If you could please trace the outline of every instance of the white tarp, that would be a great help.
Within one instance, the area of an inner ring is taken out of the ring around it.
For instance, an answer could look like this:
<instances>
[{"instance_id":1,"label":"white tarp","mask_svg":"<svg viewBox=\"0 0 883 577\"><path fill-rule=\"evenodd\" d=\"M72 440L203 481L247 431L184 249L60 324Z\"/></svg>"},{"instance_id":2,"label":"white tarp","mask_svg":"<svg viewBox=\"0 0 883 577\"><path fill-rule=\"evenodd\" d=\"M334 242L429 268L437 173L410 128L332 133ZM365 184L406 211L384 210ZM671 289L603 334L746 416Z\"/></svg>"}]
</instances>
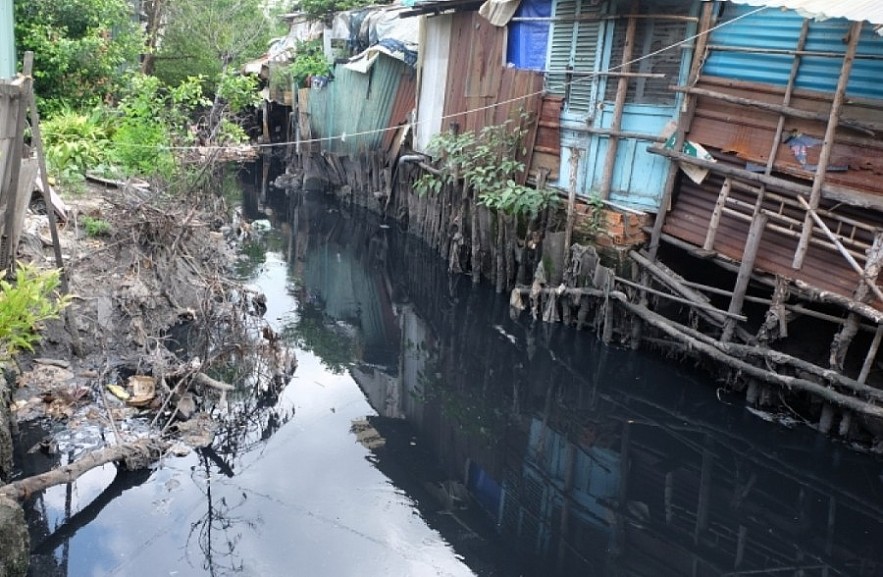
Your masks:
<instances>
[{"instance_id":1,"label":"white tarp","mask_svg":"<svg viewBox=\"0 0 883 577\"><path fill-rule=\"evenodd\" d=\"M883 35L883 1L879 0L728 0L735 3L756 6L765 6L791 9L796 11L805 17L818 19L837 18L844 18L854 21L867 21L874 25L877 33Z\"/></svg>"}]
</instances>

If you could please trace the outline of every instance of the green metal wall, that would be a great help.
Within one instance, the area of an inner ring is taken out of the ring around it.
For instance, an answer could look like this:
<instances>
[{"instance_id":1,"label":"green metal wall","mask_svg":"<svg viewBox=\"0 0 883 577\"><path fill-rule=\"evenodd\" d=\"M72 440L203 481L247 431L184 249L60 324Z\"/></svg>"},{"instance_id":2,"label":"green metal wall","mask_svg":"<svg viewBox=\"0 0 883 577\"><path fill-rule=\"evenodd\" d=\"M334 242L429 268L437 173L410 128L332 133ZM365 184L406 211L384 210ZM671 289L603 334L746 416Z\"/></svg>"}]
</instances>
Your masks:
<instances>
[{"instance_id":1,"label":"green metal wall","mask_svg":"<svg viewBox=\"0 0 883 577\"><path fill-rule=\"evenodd\" d=\"M410 74L411 70L403 62L381 54L367 74L353 71L339 65L335 68L333 81L323 88L311 90L309 100L310 124L313 138L322 138L321 146L323 150L340 154L351 154L378 148L384 135L382 130L387 128L401 79L403 74Z\"/></svg>"}]
</instances>

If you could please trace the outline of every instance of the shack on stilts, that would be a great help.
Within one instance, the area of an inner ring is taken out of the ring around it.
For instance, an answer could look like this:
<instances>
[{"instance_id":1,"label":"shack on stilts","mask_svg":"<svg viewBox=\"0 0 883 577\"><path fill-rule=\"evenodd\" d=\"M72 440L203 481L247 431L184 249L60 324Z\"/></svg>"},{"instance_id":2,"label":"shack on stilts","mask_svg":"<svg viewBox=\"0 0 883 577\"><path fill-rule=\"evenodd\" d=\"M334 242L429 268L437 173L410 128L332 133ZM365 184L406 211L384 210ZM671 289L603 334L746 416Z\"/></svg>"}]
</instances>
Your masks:
<instances>
[{"instance_id":1,"label":"shack on stilts","mask_svg":"<svg viewBox=\"0 0 883 577\"><path fill-rule=\"evenodd\" d=\"M883 260L883 115L883 36L883 9L868 9L868 2L843 0L819 15L808 0L506 0L428 0L407 8L386 8L397 20L420 22L413 60L384 51L335 68L333 81L297 91L292 166L300 187L332 189L342 198L399 219L449 261L450 270L489 278L499 291L512 289L512 306L531 309L538 319L594 326L607 343L656 346L712 361L730 386L745 391L749 402L788 407L826 433L835 430L849 438L879 439L883 430L878 352L883 335L883 293L877 279ZM451 162L451 148L438 151L437 135L476 135L502 125L520 136L508 153L521 169L511 173L512 191L525 186L562 197L531 211L505 210L464 174L471 167ZM440 181L435 187L418 186L426 174Z\"/></svg>"}]
</instances>

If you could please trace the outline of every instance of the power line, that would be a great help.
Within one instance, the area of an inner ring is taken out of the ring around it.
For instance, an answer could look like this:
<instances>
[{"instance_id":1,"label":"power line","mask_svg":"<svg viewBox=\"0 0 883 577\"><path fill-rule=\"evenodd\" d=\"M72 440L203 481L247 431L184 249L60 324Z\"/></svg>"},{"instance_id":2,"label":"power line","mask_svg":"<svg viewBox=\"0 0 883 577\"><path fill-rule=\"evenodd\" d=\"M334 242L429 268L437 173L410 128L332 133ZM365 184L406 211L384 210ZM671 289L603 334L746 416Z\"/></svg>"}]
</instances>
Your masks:
<instances>
[{"instance_id":1,"label":"power line","mask_svg":"<svg viewBox=\"0 0 883 577\"><path fill-rule=\"evenodd\" d=\"M163 150L198 150L202 151L227 150L234 150L246 146L251 149L264 149L289 146L293 144L309 144L327 142L338 140L344 141L348 138L355 138L380 134L390 131L396 131L400 129L400 125L351 133L342 133L338 135L306 139L295 142L275 143L265 143L249 145L169 146L131 144L126 146L149 148ZM591 80L599 76L605 75L679 47L727 26L766 10L767 6L762 6L711 27L667 46L631 60L609 68L603 71L585 73L582 77L561 84L562 88ZM492 109L545 94L545 90L540 90L483 106L441 116L440 120L446 120ZM425 121L417 120L409 124L412 128L424 123Z\"/></svg>"}]
</instances>

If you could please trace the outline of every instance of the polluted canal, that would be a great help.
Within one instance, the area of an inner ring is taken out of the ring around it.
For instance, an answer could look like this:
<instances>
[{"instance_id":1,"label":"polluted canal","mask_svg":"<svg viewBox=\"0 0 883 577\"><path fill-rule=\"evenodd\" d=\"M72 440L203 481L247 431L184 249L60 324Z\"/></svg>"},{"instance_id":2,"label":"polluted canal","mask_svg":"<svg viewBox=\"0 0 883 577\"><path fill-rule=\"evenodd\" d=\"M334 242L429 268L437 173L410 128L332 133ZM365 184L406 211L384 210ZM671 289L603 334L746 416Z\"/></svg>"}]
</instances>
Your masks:
<instances>
[{"instance_id":1,"label":"polluted canal","mask_svg":"<svg viewBox=\"0 0 883 577\"><path fill-rule=\"evenodd\" d=\"M246 185L244 212L248 218L269 222L264 231L256 224L236 270L266 296L266 317L296 355L299 364L292 380L246 404L231 396L230 417L211 446L182 457L168 457L147 472L125 473L110 465L91 471L72 485L51 488L29 501L33 577L202 575L289 576L645 575L650 576L799 575L804 576L883 575L883 464L875 458L829 440L787 417L750 409L702 376L652 355L602 346L593 334L510 316L507 300L463 277L449 276L443 263L416 239L364 213L330 203L319 194L260 193Z\"/></svg>"}]
</instances>

